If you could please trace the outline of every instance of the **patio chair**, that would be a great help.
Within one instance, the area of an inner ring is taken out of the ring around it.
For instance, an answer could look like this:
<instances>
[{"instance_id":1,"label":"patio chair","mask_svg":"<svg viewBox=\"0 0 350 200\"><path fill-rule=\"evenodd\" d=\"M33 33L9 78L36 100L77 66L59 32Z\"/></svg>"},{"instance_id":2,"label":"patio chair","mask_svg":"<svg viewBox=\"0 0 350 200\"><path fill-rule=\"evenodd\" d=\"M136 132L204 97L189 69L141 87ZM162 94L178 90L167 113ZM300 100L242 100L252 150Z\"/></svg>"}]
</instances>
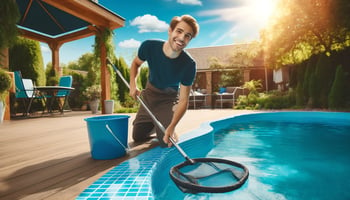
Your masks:
<instances>
[{"instance_id":1,"label":"patio chair","mask_svg":"<svg viewBox=\"0 0 350 200\"><path fill-rule=\"evenodd\" d=\"M65 107L66 105L70 106L66 103L68 102L68 98L70 94L71 91L69 90L59 89L55 95L54 95L51 103L56 102L58 103L58 107L60 112L63 113ZM66 87L72 87L72 83L73 79L72 76L68 75L70 76L64 76L60 77L59 84L59 86Z\"/></svg>"},{"instance_id":2,"label":"patio chair","mask_svg":"<svg viewBox=\"0 0 350 200\"><path fill-rule=\"evenodd\" d=\"M232 108L235 104L235 101L237 97L237 91L238 89L243 90L244 93L244 88L240 87L228 87L224 90L217 94L216 95L215 103L220 105L220 108L223 108L224 104L227 104L231 106Z\"/></svg>"},{"instance_id":3,"label":"patio chair","mask_svg":"<svg viewBox=\"0 0 350 200\"><path fill-rule=\"evenodd\" d=\"M27 116L29 114L33 100L36 99L42 99L42 97L38 95L37 94L34 88L34 85L32 80L30 79L23 79L20 71L15 71L14 73L15 77L15 81L16 91L15 95L16 99L22 99L23 104L24 108L23 116Z\"/></svg>"},{"instance_id":4,"label":"patio chair","mask_svg":"<svg viewBox=\"0 0 350 200\"><path fill-rule=\"evenodd\" d=\"M189 98L189 107L194 109L198 108L202 108L201 107L206 105L206 95L201 93L200 92L191 90Z\"/></svg>"}]
</instances>

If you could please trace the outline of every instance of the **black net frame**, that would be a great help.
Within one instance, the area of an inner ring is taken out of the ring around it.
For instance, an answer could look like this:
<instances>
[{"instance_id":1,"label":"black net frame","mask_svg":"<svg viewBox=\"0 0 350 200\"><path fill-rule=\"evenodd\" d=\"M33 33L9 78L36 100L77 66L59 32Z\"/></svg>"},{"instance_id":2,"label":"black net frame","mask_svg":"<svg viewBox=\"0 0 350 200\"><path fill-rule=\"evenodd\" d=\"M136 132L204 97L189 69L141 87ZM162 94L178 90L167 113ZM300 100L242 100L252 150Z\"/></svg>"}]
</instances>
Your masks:
<instances>
[{"instance_id":1,"label":"black net frame","mask_svg":"<svg viewBox=\"0 0 350 200\"><path fill-rule=\"evenodd\" d=\"M188 160L177 165L171 168L169 173L170 173L171 178L174 182L183 192L190 193L222 193L232 191L241 187L245 183L248 178L249 174L249 170L243 165L237 162L229 160L217 158L195 158L191 160L195 162L193 163ZM186 181L178 177L179 172L182 176L187 176L180 172L181 168L194 164L195 163L202 163L208 165L212 165L223 163L243 170L243 174L239 178L235 177L238 179L235 183L231 185L219 186L205 186L197 184L193 181L191 181L192 177L185 177L190 181Z\"/></svg>"}]
</instances>

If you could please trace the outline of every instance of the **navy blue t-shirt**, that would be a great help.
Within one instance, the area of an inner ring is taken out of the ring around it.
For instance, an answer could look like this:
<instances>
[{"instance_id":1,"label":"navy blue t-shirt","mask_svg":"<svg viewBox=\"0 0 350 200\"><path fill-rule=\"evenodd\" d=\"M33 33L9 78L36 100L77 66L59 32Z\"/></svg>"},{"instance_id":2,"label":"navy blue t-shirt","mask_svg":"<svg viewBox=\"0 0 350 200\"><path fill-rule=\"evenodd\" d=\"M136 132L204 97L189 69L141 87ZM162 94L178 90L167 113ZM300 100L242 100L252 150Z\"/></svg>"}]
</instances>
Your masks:
<instances>
[{"instance_id":1,"label":"navy blue t-shirt","mask_svg":"<svg viewBox=\"0 0 350 200\"><path fill-rule=\"evenodd\" d=\"M194 60L186 51L182 51L178 57L173 59L169 58L164 54L163 49L164 41L160 40L145 40L141 45L138 51L138 56L142 61L147 61L149 68L149 75L148 79L151 84L157 88L162 89L169 88L169 87L173 88L177 91L180 83L183 85L188 86L192 85L195 77L196 71L196 64Z\"/></svg>"}]
</instances>

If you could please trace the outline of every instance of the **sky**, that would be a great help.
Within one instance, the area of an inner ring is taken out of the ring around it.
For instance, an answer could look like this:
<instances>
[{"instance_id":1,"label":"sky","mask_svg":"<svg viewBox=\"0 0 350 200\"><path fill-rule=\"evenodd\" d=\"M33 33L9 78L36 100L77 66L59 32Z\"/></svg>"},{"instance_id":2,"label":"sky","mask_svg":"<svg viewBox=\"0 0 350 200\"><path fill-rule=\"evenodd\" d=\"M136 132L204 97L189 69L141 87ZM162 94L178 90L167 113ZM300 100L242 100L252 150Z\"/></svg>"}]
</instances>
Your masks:
<instances>
[{"instance_id":1,"label":"sky","mask_svg":"<svg viewBox=\"0 0 350 200\"><path fill-rule=\"evenodd\" d=\"M122 56L129 64L136 53L139 46L144 40L151 39L161 39L166 40L168 36L167 32L170 21L175 16L180 16L185 14L189 14L196 18L200 26L200 30L198 36L191 41L187 48L192 48L235 44L259 40L259 31L265 24L272 11L275 0L130 0L126 1L118 0L98 0L101 5L117 14L125 19L125 26L114 30L114 41L116 56L118 57ZM60 48L60 63L67 64L72 61L77 61L84 53L93 52L94 36L66 43ZM51 52L49 48L45 43L41 43L41 46L45 65L51 61Z\"/></svg>"}]
</instances>

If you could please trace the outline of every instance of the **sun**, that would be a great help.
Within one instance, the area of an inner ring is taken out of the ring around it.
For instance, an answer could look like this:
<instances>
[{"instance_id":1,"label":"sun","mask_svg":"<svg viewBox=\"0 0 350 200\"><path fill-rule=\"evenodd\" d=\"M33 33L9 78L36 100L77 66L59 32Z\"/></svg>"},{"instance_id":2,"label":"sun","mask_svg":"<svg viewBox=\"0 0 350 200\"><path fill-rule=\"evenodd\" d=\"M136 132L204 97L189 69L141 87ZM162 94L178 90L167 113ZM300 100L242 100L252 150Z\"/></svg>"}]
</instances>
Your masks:
<instances>
[{"instance_id":1,"label":"sun","mask_svg":"<svg viewBox=\"0 0 350 200\"><path fill-rule=\"evenodd\" d=\"M251 10L251 17L257 18L256 19L257 21L262 24L265 25L270 17L271 17L274 10L275 9L277 0L251 0L247 1L247 6L249 6Z\"/></svg>"}]
</instances>

